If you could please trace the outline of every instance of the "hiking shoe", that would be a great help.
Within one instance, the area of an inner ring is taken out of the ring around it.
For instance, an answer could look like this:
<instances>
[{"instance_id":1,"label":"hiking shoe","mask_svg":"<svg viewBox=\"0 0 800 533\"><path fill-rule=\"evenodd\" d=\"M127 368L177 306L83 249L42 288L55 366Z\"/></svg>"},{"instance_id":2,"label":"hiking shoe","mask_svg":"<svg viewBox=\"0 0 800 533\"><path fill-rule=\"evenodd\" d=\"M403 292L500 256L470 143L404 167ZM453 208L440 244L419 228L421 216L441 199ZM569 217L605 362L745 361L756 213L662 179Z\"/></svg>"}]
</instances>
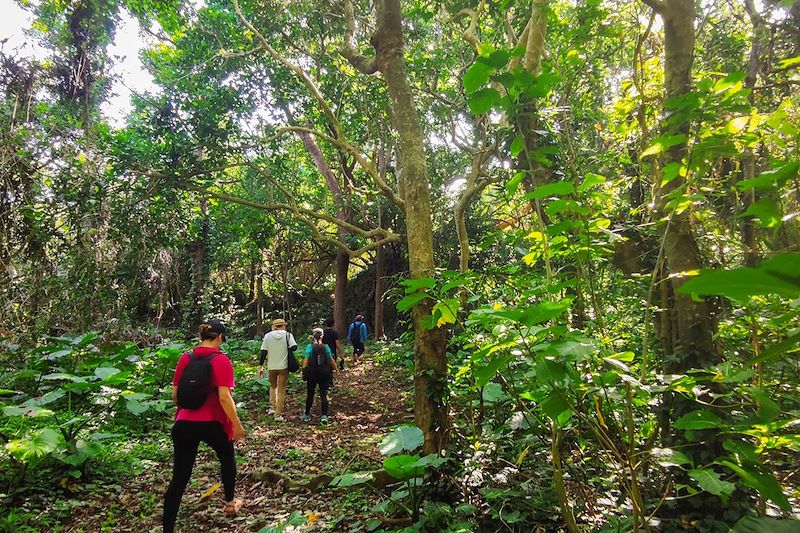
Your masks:
<instances>
[{"instance_id":1,"label":"hiking shoe","mask_svg":"<svg viewBox=\"0 0 800 533\"><path fill-rule=\"evenodd\" d=\"M302 421L305 422L309 422L311 419L310 415L306 414L305 413L302 417Z\"/></svg>"},{"instance_id":2,"label":"hiking shoe","mask_svg":"<svg viewBox=\"0 0 800 533\"><path fill-rule=\"evenodd\" d=\"M274 420L278 422L282 422L284 421L284 417L282 415L278 414L277 413L274 417Z\"/></svg>"},{"instance_id":3,"label":"hiking shoe","mask_svg":"<svg viewBox=\"0 0 800 533\"><path fill-rule=\"evenodd\" d=\"M229 516L236 516L240 511L243 505L243 500L239 499L232 500L234 501L226 503L224 510L225 514Z\"/></svg>"},{"instance_id":4,"label":"hiking shoe","mask_svg":"<svg viewBox=\"0 0 800 533\"><path fill-rule=\"evenodd\" d=\"M329 419L327 415L323 415L321 418L321 424L327 424Z\"/></svg>"}]
</instances>

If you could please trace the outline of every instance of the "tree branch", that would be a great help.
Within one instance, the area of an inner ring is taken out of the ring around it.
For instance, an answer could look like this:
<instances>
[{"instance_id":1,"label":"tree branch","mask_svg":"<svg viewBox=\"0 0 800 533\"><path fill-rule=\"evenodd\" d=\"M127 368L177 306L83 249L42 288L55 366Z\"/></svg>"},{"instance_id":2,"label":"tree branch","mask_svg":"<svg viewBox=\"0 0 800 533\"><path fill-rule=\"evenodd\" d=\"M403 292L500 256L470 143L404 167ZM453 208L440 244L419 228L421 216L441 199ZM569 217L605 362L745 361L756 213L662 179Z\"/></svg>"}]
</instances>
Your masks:
<instances>
[{"instance_id":1,"label":"tree branch","mask_svg":"<svg viewBox=\"0 0 800 533\"><path fill-rule=\"evenodd\" d=\"M364 74L370 75L375 73L379 70L376 58L360 53L354 43L355 27L355 18L352 0L345 0L344 5L344 15L346 23L346 30L344 38L340 47L339 52L351 65Z\"/></svg>"},{"instance_id":2,"label":"tree branch","mask_svg":"<svg viewBox=\"0 0 800 533\"><path fill-rule=\"evenodd\" d=\"M465 8L454 14L450 21L455 21L465 16L469 17L470 21L468 27L462 33L462 38L477 48L481 44L477 34L478 10L474 10L470 8ZM482 5L482 1L478 8Z\"/></svg>"},{"instance_id":3,"label":"tree branch","mask_svg":"<svg viewBox=\"0 0 800 533\"><path fill-rule=\"evenodd\" d=\"M662 14L665 8L664 0L641 0L646 4L658 13Z\"/></svg>"},{"instance_id":4,"label":"tree branch","mask_svg":"<svg viewBox=\"0 0 800 533\"><path fill-rule=\"evenodd\" d=\"M237 162L208 169L192 171L175 177L159 172L139 172L144 176L161 180L177 179L178 187L183 189L201 193L218 199L235 203L264 211L287 211L293 214L295 218L310 229L316 238L334 245L352 257L357 257L384 244L391 242L401 242L401 236L388 229L378 228L367 230L343 220L319 211L298 206L291 192L276 180L265 170L251 162ZM271 203L262 203L242 198L223 192L215 191L191 182L191 178L245 166L250 168L265 178L288 198L288 203L275 202ZM314 219L330 223L343 228L349 232L362 237L370 242L365 246L355 250L349 248L344 242L322 233L314 223Z\"/></svg>"},{"instance_id":5,"label":"tree branch","mask_svg":"<svg viewBox=\"0 0 800 533\"><path fill-rule=\"evenodd\" d=\"M333 144L342 148L353 156L372 179L380 191L399 207L404 210L405 203L389 185L386 181L381 178L372 160L368 158L346 140L339 138L335 138L320 131L309 128L297 126L288 126L279 128L278 132L304 133L316 136Z\"/></svg>"},{"instance_id":6,"label":"tree branch","mask_svg":"<svg viewBox=\"0 0 800 533\"><path fill-rule=\"evenodd\" d=\"M338 136L343 136L341 125L314 81L299 67L278 53L269 43L265 37L244 15L242 11L238 0L233 0L235 11L237 16L244 26L254 34L261 44L261 48L267 51L272 58L293 72L307 87L319 104L324 113L331 123Z\"/></svg>"}]
</instances>

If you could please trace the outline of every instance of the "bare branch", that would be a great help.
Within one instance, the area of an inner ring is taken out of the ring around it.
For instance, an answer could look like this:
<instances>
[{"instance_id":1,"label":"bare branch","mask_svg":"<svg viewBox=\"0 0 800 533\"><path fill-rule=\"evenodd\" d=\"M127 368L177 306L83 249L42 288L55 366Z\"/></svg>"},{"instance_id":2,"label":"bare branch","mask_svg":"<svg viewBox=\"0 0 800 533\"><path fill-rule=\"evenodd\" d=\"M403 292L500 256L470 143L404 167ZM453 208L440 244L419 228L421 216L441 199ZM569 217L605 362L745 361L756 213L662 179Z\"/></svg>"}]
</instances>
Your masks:
<instances>
[{"instance_id":1,"label":"bare branch","mask_svg":"<svg viewBox=\"0 0 800 533\"><path fill-rule=\"evenodd\" d=\"M375 74L378 70L377 58L368 56L359 52L355 44L355 18L352 0L345 0L344 5L344 14L346 22L346 31L339 52L348 62L361 72L368 75Z\"/></svg>"}]
</instances>

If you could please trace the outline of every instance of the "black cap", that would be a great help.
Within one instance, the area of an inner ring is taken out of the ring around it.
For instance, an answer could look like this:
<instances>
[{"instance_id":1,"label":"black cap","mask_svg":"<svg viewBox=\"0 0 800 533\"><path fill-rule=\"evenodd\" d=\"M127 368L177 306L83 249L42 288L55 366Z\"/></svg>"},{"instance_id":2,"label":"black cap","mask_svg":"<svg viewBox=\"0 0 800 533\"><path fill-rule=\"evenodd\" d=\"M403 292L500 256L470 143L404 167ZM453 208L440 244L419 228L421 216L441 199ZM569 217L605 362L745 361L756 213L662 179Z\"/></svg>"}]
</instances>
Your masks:
<instances>
[{"instance_id":1,"label":"black cap","mask_svg":"<svg viewBox=\"0 0 800 533\"><path fill-rule=\"evenodd\" d=\"M204 322L210 327L210 331L222 335L224 341L227 333L225 325L221 321L217 320L211 320Z\"/></svg>"}]
</instances>

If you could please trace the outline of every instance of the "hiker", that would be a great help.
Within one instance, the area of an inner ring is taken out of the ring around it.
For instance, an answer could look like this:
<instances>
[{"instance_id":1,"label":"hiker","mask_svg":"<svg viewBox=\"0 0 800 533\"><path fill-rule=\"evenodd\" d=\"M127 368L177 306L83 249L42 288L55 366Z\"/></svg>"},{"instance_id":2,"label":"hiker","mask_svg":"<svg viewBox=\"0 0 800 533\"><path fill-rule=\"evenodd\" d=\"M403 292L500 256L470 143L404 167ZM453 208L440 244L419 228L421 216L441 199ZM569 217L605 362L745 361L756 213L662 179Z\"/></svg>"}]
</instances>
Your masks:
<instances>
[{"instance_id":1,"label":"hiker","mask_svg":"<svg viewBox=\"0 0 800 533\"><path fill-rule=\"evenodd\" d=\"M315 389L319 386L322 414L321 423L328 423L328 405L327 393L332 373L339 370L330 349L322 340L324 332L322 328L314 328L312 338L312 342L307 345L302 365L304 378L307 383L307 394L303 421L310 421L310 414L314 399Z\"/></svg>"},{"instance_id":2,"label":"hiker","mask_svg":"<svg viewBox=\"0 0 800 533\"><path fill-rule=\"evenodd\" d=\"M269 376L270 388L270 409L269 414L274 414L275 421L284 421L283 415L289 371L289 354L294 352L297 348L297 344L292 334L286 330L286 323L284 319L279 318L272 321L272 330L264 336L260 351L259 378L264 376L264 363L266 358Z\"/></svg>"},{"instance_id":3,"label":"hiker","mask_svg":"<svg viewBox=\"0 0 800 533\"><path fill-rule=\"evenodd\" d=\"M344 370L344 364L343 353L341 349L341 341L338 333L334 328L335 322L333 318L328 318L325 323L325 328L323 332L322 342L328 346L332 354L333 358L337 363L338 367L342 370ZM330 387L333 388L333 376L331 375Z\"/></svg>"},{"instance_id":4,"label":"hiker","mask_svg":"<svg viewBox=\"0 0 800 533\"><path fill-rule=\"evenodd\" d=\"M359 314L355 318L354 322L350 324L348 331L348 338L351 342L353 346L353 364L357 364L359 362L359 358L364 352L364 344L367 339L367 330L363 315Z\"/></svg>"},{"instance_id":5,"label":"hiker","mask_svg":"<svg viewBox=\"0 0 800 533\"><path fill-rule=\"evenodd\" d=\"M226 339L226 329L223 323L217 320L210 320L199 326L200 344L180 357L173 377L172 398L178 407L176 418L171 434L174 451L174 462L172 479L164 497L163 528L165 533L173 533L180 503L187 484L190 480L200 441L204 442L214 450L221 465L221 474L226 504L223 512L229 515L236 515L242 506L242 501L234 498L236 468L233 441L244 439L245 431L237 414L231 390L235 386L233 368L230 359L220 351L220 346Z\"/></svg>"}]
</instances>

